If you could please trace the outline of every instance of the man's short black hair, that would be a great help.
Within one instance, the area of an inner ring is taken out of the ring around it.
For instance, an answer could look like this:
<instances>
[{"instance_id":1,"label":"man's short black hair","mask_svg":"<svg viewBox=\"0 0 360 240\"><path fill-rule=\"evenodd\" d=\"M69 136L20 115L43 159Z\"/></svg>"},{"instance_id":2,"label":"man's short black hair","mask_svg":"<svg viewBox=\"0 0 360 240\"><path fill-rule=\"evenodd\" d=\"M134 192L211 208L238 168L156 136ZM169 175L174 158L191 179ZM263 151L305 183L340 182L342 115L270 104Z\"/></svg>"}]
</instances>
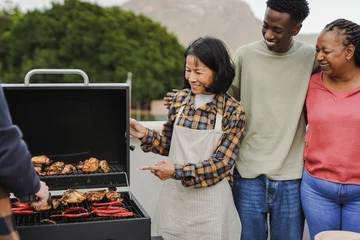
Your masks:
<instances>
[{"instance_id":1,"label":"man's short black hair","mask_svg":"<svg viewBox=\"0 0 360 240\"><path fill-rule=\"evenodd\" d=\"M292 19L298 23L302 23L310 13L308 1L306 0L268 0L267 3L267 7L275 11L284 13L288 13L291 17Z\"/></svg>"},{"instance_id":2,"label":"man's short black hair","mask_svg":"<svg viewBox=\"0 0 360 240\"><path fill-rule=\"evenodd\" d=\"M186 50L184 54L186 65L186 59L188 55L194 56L197 60L198 59L210 69L215 72L215 79L213 84L208 88L207 87L205 91L217 94L220 93L226 93L229 88L230 87L235 76L235 68L224 42L216 38L208 36L204 36L197 39L190 44ZM189 84L187 79L184 79L184 88L190 88L190 84Z\"/></svg>"}]
</instances>

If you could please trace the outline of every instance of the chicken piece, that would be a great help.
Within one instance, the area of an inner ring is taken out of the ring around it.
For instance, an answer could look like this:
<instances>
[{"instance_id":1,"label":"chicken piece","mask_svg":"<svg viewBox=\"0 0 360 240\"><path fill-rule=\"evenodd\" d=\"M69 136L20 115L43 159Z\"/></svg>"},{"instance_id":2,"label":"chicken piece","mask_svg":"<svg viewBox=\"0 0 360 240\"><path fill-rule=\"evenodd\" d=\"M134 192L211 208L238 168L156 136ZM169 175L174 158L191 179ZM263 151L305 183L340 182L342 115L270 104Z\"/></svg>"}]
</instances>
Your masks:
<instances>
[{"instance_id":1,"label":"chicken piece","mask_svg":"<svg viewBox=\"0 0 360 240\"><path fill-rule=\"evenodd\" d=\"M60 174L64 175L66 174L70 174L74 172L75 172L76 168L76 167L70 164L66 164L62 170Z\"/></svg>"},{"instance_id":2,"label":"chicken piece","mask_svg":"<svg viewBox=\"0 0 360 240\"><path fill-rule=\"evenodd\" d=\"M45 176L46 174L46 172L43 172L42 167L34 167L34 168L39 176Z\"/></svg>"},{"instance_id":3,"label":"chicken piece","mask_svg":"<svg viewBox=\"0 0 360 240\"><path fill-rule=\"evenodd\" d=\"M63 170L65 166L66 165L62 162L58 162L60 161L54 163L50 166L45 168L44 170L48 176L57 175L61 174L61 173Z\"/></svg>"},{"instance_id":4,"label":"chicken piece","mask_svg":"<svg viewBox=\"0 0 360 240\"><path fill-rule=\"evenodd\" d=\"M41 156L34 156L30 159L32 160L33 164L40 164L49 165L51 161L50 160L47 156L43 155L39 155Z\"/></svg>"},{"instance_id":5,"label":"chicken piece","mask_svg":"<svg viewBox=\"0 0 360 240\"><path fill-rule=\"evenodd\" d=\"M107 190L100 190L98 191L89 191L85 193L87 200L91 202L95 202L100 201L104 198L106 193L107 193Z\"/></svg>"},{"instance_id":6,"label":"chicken piece","mask_svg":"<svg viewBox=\"0 0 360 240\"><path fill-rule=\"evenodd\" d=\"M86 160L85 159L84 165L82 169L83 172L88 173L94 172L98 170L100 166L99 161L97 158L92 158L94 157L90 158Z\"/></svg>"},{"instance_id":7,"label":"chicken piece","mask_svg":"<svg viewBox=\"0 0 360 240\"><path fill-rule=\"evenodd\" d=\"M106 173L110 171L110 168L106 160L101 160L100 162L100 166L102 170L102 171Z\"/></svg>"},{"instance_id":8,"label":"chicken piece","mask_svg":"<svg viewBox=\"0 0 360 240\"><path fill-rule=\"evenodd\" d=\"M109 201L113 202L117 201L121 201L122 203L123 199L121 198L121 194L116 192L117 191L110 191L106 193L106 197Z\"/></svg>"},{"instance_id":9,"label":"chicken piece","mask_svg":"<svg viewBox=\"0 0 360 240\"><path fill-rule=\"evenodd\" d=\"M41 207L33 206L34 210L39 211L37 212L49 210L52 208L52 204L50 200L48 198L48 201L42 206Z\"/></svg>"},{"instance_id":10,"label":"chicken piece","mask_svg":"<svg viewBox=\"0 0 360 240\"><path fill-rule=\"evenodd\" d=\"M85 194L79 191L72 189L68 189L68 190L64 192L60 201L63 205L67 205L69 203L79 203L83 202L86 198Z\"/></svg>"},{"instance_id":11,"label":"chicken piece","mask_svg":"<svg viewBox=\"0 0 360 240\"><path fill-rule=\"evenodd\" d=\"M33 163L34 167L39 167L41 168L45 165L43 164Z\"/></svg>"},{"instance_id":12,"label":"chicken piece","mask_svg":"<svg viewBox=\"0 0 360 240\"><path fill-rule=\"evenodd\" d=\"M60 205L60 201L57 199L53 199L51 200L53 209L58 209L56 208Z\"/></svg>"},{"instance_id":13,"label":"chicken piece","mask_svg":"<svg viewBox=\"0 0 360 240\"><path fill-rule=\"evenodd\" d=\"M35 166L34 168L38 174L39 176L42 172L42 168L41 167L37 167Z\"/></svg>"},{"instance_id":14,"label":"chicken piece","mask_svg":"<svg viewBox=\"0 0 360 240\"><path fill-rule=\"evenodd\" d=\"M55 209L60 205L60 201L56 199L51 199L50 195L49 198L45 204L43 206L39 207L33 206L34 210L39 211L43 211L50 210L51 208Z\"/></svg>"},{"instance_id":15,"label":"chicken piece","mask_svg":"<svg viewBox=\"0 0 360 240\"><path fill-rule=\"evenodd\" d=\"M53 207L52 206L51 195L49 194L48 198L45 204L40 207L34 206L32 206L34 210L39 211L37 212L49 210Z\"/></svg>"},{"instance_id":16,"label":"chicken piece","mask_svg":"<svg viewBox=\"0 0 360 240\"><path fill-rule=\"evenodd\" d=\"M84 162L82 161L80 161L78 165L77 164L76 168L82 170L84 166Z\"/></svg>"},{"instance_id":17,"label":"chicken piece","mask_svg":"<svg viewBox=\"0 0 360 240\"><path fill-rule=\"evenodd\" d=\"M47 171L59 171L61 172L65 165L63 162L61 162L59 161L54 163L50 166L45 168L44 170Z\"/></svg>"}]
</instances>

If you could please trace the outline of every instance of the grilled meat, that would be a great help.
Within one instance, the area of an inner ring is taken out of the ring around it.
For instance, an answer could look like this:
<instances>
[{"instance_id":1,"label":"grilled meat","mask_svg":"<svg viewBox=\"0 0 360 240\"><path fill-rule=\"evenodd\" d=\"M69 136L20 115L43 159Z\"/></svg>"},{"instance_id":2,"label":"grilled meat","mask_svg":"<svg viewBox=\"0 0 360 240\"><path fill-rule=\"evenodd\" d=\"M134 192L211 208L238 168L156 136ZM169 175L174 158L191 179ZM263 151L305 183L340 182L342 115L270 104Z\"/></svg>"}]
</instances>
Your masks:
<instances>
[{"instance_id":1,"label":"grilled meat","mask_svg":"<svg viewBox=\"0 0 360 240\"><path fill-rule=\"evenodd\" d=\"M50 166L45 168L45 171L58 171L58 169L62 169L61 170L63 169L65 164L62 162L58 161L54 163Z\"/></svg>"},{"instance_id":2,"label":"grilled meat","mask_svg":"<svg viewBox=\"0 0 360 240\"><path fill-rule=\"evenodd\" d=\"M91 158L85 160L82 170L83 172L88 173L94 172L98 170L100 166L99 162L100 161L96 158L91 157Z\"/></svg>"},{"instance_id":3,"label":"grilled meat","mask_svg":"<svg viewBox=\"0 0 360 240\"><path fill-rule=\"evenodd\" d=\"M34 210L39 211L37 212L42 211L50 210L52 208L52 204L50 200L48 200L44 205L40 207L34 206L33 205Z\"/></svg>"},{"instance_id":4,"label":"grilled meat","mask_svg":"<svg viewBox=\"0 0 360 240\"><path fill-rule=\"evenodd\" d=\"M97 191L89 191L85 193L86 197L87 200L93 202L101 201L104 198L107 191L108 190L101 190Z\"/></svg>"},{"instance_id":5,"label":"grilled meat","mask_svg":"<svg viewBox=\"0 0 360 240\"><path fill-rule=\"evenodd\" d=\"M69 189L64 192L60 201L63 205L67 205L69 203L80 203L86 199L86 198L85 194L79 191L73 189Z\"/></svg>"},{"instance_id":6,"label":"grilled meat","mask_svg":"<svg viewBox=\"0 0 360 240\"><path fill-rule=\"evenodd\" d=\"M36 166L34 167L38 175L42 176L46 175L46 173L42 171L42 167L38 167Z\"/></svg>"},{"instance_id":7,"label":"grilled meat","mask_svg":"<svg viewBox=\"0 0 360 240\"><path fill-rule=\"evenodd\" d=\"M43 211L50 210L52 207L52 203L51 196L50 193L46 202L43 206L39 207L35 206L32 206L34 209L35 210L39 212L39 211Z\"/></svg>"},{"instance_id":8,"label":"grilled meat","mask_svg":"<svg viewBox=\"0 0 360 240\"><path fill-rule=\"evenodd\" d=\"M56 208L60 205L60 201L57 199L53 199L51 200L53 209L58 209Z\"/></svg>"},{"instance_id":9,"label":"grilled meat","mask_svg":"<svg viewBox=\"0 0 360 240\"><path fill-rule=\"evenodd\" d=\"M44 164L33 163L34 167L41 167L42 168Z\"/></svg>"},{"instance_id":10,"label":"grilled meat","mask_svg":"<svg viewBox=\"0 0 360 240\"><path fill-rule=\"evenodd\" d=\"M74 172L75 172L76 168L76 167L70 164L66 164L62 170L60 174L66 175L64 174L70 174Z\"/></svg>"},{"instance_id":11,"label":"grilled meat","mask_svg":"<svg viewBox=\"0 0 360 240\"><path fill-rule=\"evenodd\" d=\"M106 198L110 201L112 202L117 201L122 201L123 199L121 198L121 194L116 192L117 191L110 191L106 193Z\"/></svg>"},{"instance_id":12,"label":"grilled meat","mask_svg":"<svg viewBox=\"0 0 360 240\"><path fill-rule=\"evenodd\" d=\"M82 170L84 166L84 162L82 161L80 161L78 165L77 164L76 168Z\"/></svg>"},{"instance_id":13,"label":"grilled meat","mask_svg":"<svg viewBox=\"0 0 360 240\"><path fill-rule=\"evenodd\" d=\"M39 155L41 156L34 156L30 159L32 160L33 164L40 164L49 165L51 161L50 160L47 156L43 155Z\"/></svg>"},{"instance_id":14,"label":"grilled meat","mask_svg":"<svg viewBox=\"0 0 360 240\"><path fill-rule=\"evenodd\" d=\"M50 166L45 168L44 170L46 173L46 175L54 175L61 174L61 173L64 168L65 164L63 162L59 162L59 161L54 163Z\"/></svg>"},{"instance_id":15,"label":"grilled meat","mask_svg":"<svg viewBox=\"0 0 360 240\"><path fill-rule=\"evenodd\" d=\"M106 173L110 171L110 168L106 160L101 160L100 162L100 166L102 170L102 171Z\"/></svg>"}]
</instances>

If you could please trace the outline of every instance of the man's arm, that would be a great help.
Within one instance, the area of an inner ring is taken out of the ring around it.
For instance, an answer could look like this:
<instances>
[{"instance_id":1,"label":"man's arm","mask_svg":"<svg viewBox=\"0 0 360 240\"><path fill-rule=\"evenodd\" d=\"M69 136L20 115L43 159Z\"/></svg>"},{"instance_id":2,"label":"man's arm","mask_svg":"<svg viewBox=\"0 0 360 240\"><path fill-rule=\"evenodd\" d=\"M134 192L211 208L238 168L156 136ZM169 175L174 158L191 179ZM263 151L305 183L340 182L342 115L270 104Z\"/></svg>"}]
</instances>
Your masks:
<instances>
[{"instance_id":1,"label":"man's arm","mask_svg":"<svg viewBox=\"0 0 360 240\"><path fill-rule=\"evenodd\" d=\"M12 122L8 108L4 95L2 87L0 85L0 185L10 192L17 196L24 196L36 194L40 189L40 180L36 173L33 165L31 161L31 156L25 143L22 139L22 134L20 131Z\"/></svg>"}]
</instances>

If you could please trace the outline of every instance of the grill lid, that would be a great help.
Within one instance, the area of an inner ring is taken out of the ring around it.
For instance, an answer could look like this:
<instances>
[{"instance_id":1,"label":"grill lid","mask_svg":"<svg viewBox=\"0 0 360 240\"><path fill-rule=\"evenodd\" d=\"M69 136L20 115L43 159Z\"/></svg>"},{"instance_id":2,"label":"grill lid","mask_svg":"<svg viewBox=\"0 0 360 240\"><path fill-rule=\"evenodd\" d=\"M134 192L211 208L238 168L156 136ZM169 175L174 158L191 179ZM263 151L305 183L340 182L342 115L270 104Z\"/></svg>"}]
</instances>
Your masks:
<instances>
[{"instance_id":1,"label":"grill lid","mask_svg":"<svg viewBox=\"0 0 360 240\"><path fill-rule=\"evenodd\" d=\"M121 187L129 185L130 172L129 163L129 136L128 132L129 118L129 87L125 84L34 84L27 85L20 84L3 84L4 91L14 124L18 125L23 133L23 137L27 144L33 156L40 155L46 155L54 162L59 161L76 166L81 161L94 157L100 160L107 160L111 169L106 174L101 170L91 173L83 173L80 169L69 175L44 176L40 178L47 183L51 190L63 190L69 188Z\"/></svg>"}]
</instances>

